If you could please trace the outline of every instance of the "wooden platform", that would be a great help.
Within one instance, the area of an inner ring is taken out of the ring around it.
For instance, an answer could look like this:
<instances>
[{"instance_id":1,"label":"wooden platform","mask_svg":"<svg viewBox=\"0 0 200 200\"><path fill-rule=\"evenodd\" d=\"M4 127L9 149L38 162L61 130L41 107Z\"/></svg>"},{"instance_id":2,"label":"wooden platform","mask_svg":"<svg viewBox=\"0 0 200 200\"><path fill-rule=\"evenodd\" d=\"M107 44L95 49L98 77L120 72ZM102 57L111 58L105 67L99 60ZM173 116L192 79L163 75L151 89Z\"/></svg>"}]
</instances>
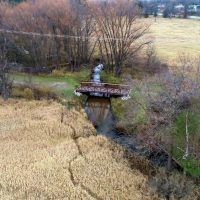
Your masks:
<instances>
[{"instance_id":1,"label":"wooden platform","mask_svg":"<svg viewBox=\"0 0 200 200\"><path fill-rule=\"evenodd\" d=\"M78 93L87 94L85 95L92 96L99 96L106 97L110 98L125 97L129 96L130 92L130 88L128 85L118 84L103 83L87 82L81 82L81 84L75 91Z\"/></svg>"}]
</instances>

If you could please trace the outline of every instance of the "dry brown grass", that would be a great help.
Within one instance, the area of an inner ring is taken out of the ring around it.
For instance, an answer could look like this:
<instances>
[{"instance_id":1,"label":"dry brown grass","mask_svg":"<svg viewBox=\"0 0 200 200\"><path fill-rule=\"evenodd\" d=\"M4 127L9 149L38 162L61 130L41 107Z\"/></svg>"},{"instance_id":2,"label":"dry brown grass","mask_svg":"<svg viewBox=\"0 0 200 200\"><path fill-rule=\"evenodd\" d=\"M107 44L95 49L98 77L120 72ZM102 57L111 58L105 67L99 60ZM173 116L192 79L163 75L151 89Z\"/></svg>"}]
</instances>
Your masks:
<instances>
[{"instance_id":1,"label":"dry brown grass","mask_svg":"<svg viewBox=\"0 0 200 200\"><path fill-rule=\"evenodd\" d=\"M124 150L101 136L95 136L95 131L93 127L83 114L74 110L65 110L64 107L54 102L46 101L39 102L37 101L24 101L10 100L7 102L0 101L0 200L17 199L90 199L115 199L148 200L159 199L156 194L153 195L147 185L148 178L137 170L131 169L127 160L123 158Z\"/></svg>"},{"instance_id":2,"label":"dry brown grass","mask_svg":"<svg viewBox=\"0 0 200 200\"><path fill-rule=\"evenodd\" d=\"M191 56L196 57L200 55L200 27L199 22L198 20L188 19L182 19L174 18L170 19L166 18L158 17L156 21L152 18L142 19L146 22L147 22L151 24L150 28L150 32L148 36L151 36L154 42L158 56L161 61L166 63L172 65L177 63L177 57L179 57L179 55L183 53L187 55L188 54Z\"/></svg>"}]
</instances>

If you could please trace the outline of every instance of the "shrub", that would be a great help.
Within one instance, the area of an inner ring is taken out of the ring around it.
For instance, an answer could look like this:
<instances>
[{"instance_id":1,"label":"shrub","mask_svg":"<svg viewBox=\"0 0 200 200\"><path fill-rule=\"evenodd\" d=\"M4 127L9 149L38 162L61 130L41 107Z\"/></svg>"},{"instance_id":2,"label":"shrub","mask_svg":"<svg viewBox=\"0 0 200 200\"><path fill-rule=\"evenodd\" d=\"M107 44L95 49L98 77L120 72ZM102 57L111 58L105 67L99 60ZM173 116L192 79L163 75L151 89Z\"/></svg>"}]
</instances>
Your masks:
<instances>
[{"instance_id":1,"label":"shrub","mask_svg":"<svg viewBox=\"0 0 200 200\"><path fill-rule=\"evenodd\" d=\"M168 175L164 169L160 169L156 175L157 176L153 177L150 181L150 184L154 190L155 192L159 193L167 199L171 200L174 199L188 199L189 196L192 192L194 188L194 183L185 176L182 175L177 172L174 172Z\"/></svg>"},{"instance_id":2,"label":"shrub","mask_svg":"<svg viewBox=\"0 0 200 200\"><path fill-rule=\"evenodd\" d=\"M58 70L56 69L52 71L52 75L55 76L56 76L60 77L65 76L65 72L62 68L62 70Z\"/></svg>"},{"instance_id":3,"label":"shrub","mask_svg":"<svg viewBox=\"0 0 200 200\"><path fill-rule=\"evenodd\" d=\"M31 88L25 88L24 91L24 98L28 99L29 100L35 99L34 98L34 94Z\"/></svg>"},{"instance_id":4,"label":"shrub","mask_svg":"<svg viewBox=\"0 0 200 200\"><path fill-rule=\"evenodd\" d=\"M113 99L112 102L112 108L113 112L116 117L118 121L118 125L116 126L126 129L128 132L133 133L137 130L137 131L141 131L148 121L147 113L146 112L142 106L146 107L144 100L141 96L140 91L133 91L133 94L131 94L132 98L126 101L122 101L119 99ZM142 105L138 105L138 100L141 104Z\"/></svg>"},{"instance_id":5,"label":"shrub","mask_svg":"<svg viewBox=\"0 0 200 200\"><path fill-rule=\"evenodd\" d=\"M52 91L51 92L51 88L43 87L37 87L17 86L12 89L12 97L15 97L29 99L29 100L33 99L37 100L46 99L50 100L49 99L59 100L58 95Z\"/></svg>"},{"instance_id":6,"label":"shrub","mask_svg":"<svg viewBox=\"0 0 200 200\"><path fill-rule=\"evenodd\" d=\"M39 88L35 87L34 89L33 87L34 95L34 96L36 100L47 99L54 99L54 100L58 99L58 95L57 97L56 93L52 92L50 88L44 87Z\"/></svg>"},{"instance_id":7,"label":"shrub","mask_svg":"<svg viewBox=\"0 0 200 200\"><path fill-rule=\"evenodd\" d=\"M137 169L138 170L142 173L150 177L150 176L155 175L156 171L156 168L155 167L150 161L143 157L135 154L132 154L134 153L126 150L124 154L124 157L127 158L128 162L129 162L129 166L133 169Z\"/></svg>"},{"instance_id":8,"label":"shrub","mask_svg":"<svg viewBox=\"0 0 200 200\"><path fill-rule=\"evenodd\" d=\"M16 98L23 98L24 96L24 89L26 88L18 86L15 86L12 88L11 97Z\"/></svg>"},{"instance_id":9,"label":"shrub","mask_svg":"<svg viewBox=\"0 0 200 200\"><path fill-rule=\"evenodd\" d=\"M144 13L144 18L148 18L149 17L149 13L147 9L146 9Z\"/></svg>"},{"instance_id":10,"label":"shrub","mask_svg":"<svg viewBox=\"0 0 200 200\"><path fill-rule=\"evenodd\" d=\"M167 7L163 12L163 18L168 18L169 16L169 9Z\"/></svg>"}]
</instances>

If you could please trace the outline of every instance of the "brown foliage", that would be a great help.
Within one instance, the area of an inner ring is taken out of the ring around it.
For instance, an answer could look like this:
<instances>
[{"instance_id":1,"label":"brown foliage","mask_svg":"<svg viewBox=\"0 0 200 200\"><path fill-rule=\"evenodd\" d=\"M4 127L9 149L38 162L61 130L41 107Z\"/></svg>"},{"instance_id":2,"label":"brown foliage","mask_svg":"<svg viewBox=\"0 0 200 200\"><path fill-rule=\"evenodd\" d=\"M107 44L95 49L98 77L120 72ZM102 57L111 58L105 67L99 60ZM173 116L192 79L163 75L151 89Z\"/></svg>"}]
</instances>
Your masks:
<instances>
[{"instance_id":1,"label":"brown foliage","mask_svg":"<svg viewBox=\"0 0 200 200\"><path fill-rule=\"evenodd\" d=\"M24 64L39 67L50 65L58 67L63 63L71 63L71 70L78 70L83 63L88 62L91 52L92 45L88 38L91 35L93 26L92 27L93 22L91 18L87 13L85 8L77 3L72 3L72 1L64 0L55 1L51 0L46 0L42 1L36 0L38 1L29 1L21 3L15 6L11 6L8 4L0 3L0 10L3 10L0 16L0 28L10 30L19 31L20 33L10 34L14 48L12 47L11 51L14 51L15 56L17 56L17 60L25 62ZM22 33L24 32L28 32L30 34ZM8 37L9 33L5 35Z\"/></svg>"},{"instance_id":2,"label":"brown foliage","mask_svg":"<svg viewBox=\"0 0 200 200\"><path fill-rule=\"evenodd\" d=\"M40 100L44 99L49 100L60 100L57 94L52 91L49 88L45 87L41 87L31 86L31 87L24 85L26 86L16 86L12 88L12 92L11 96L15 98L24 98L28 100Z\"/></svg>"},{"instance_id":3,"label":"brown foliage","mask_svg":"<svg viewBox=\"0 0 200 200\"><path fill-rule=\"evenodd\" d=\"M150 42L148 40L144 40L143 36L148 32L149 24L142 23L139 19L139 11L137 5L134 1L126 0L122 0L120 1L112 1L101 5L91 4L90 7L91 13L94 17L96 21L96 27L95 31L97 36L99 37L98 41L99 45L99 49L102 57L105 61L108 66L108 71L113 72L117 75L121 75L123 65L129 58L133 59L140 49Z\"/></svg>"},{"instance_id":4,"label":"brown foliage","mask_svg":"<svg viewBox=\"0 0 200 200\"><path fill-rule=\"evenodd\" d=\"M153 177L150 181L150 184L154 190L155 191L161 194L166 197L166 199L174 200L176 199L180 199L185 200L192 199L192 196L195 200L199 198L193 197L192 191L194 188L194 182L190 180L189 179L189 178L181 174L174 172L168 175L164 169L160 169L156 175L157 176Z\"/></svg>"},{"instance_id":5,"label":"brown foliage","mask_svg":"<svg viewBox=\"0 0 200 200\"><path fill-rule=\"evenodd\" d=\"M142 22L138 19L138 8L135 2L128 0L114 2L110 2L106 4L96 3L83 3L73 0L60 0L56 1L50 0L37 1L30 0L14 6L0 2L0 9L2 12L0 15L0 29L4 29L14 31L14 33L3 33L12 43L9 55L11 60L15 60L29 66L40 67L50 65L57 68L64 63L69 63L71 71L79 70L82 64L89 62L94 52L104 60L108 66L108 71L115 72L116 75L121 75L124 63L129 59L133 59L138 51L149 41L143 39L143 35L147 33L149 25Z\"/></svg>"}]
</instances>

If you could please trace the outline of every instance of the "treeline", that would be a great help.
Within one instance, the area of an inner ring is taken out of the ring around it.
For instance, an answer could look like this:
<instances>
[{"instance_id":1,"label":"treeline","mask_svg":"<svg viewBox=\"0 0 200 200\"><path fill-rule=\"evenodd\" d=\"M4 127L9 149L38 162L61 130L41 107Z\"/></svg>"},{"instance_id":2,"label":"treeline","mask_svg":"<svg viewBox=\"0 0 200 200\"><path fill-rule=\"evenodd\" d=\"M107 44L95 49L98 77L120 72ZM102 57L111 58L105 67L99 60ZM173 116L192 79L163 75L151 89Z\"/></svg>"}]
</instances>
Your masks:
<instances>
[{"instance_id":1,"label":"treeline","mask_svg":"<svg viewBox=\"0 0 200 200\"><path fill-rule=\"evenodd\" d=\"M138 4L141 9L143 13L144 17L149 17L149 15L154 15L152 16L157 17L157 15L161 15L165 18L178 17L186 18L191 15L195 15L199 16L200 14L200 1L198 0L177 0L173 1L167 0L155 0L145 1L141 0Z\"/></svg>"},{"instance_id":2,"label":"treeline","mask_svg":"<svg viewBox=\"0 0 200 200\"><path fill-rule=\"evenodd\" d=\"M39 68L48 66L58 68L64 64L68 70L75 71L80 70L82 65L90 63L92 59L99 58L106 64L108 71L120 75L122 72L122 68L125 62L135 56L141 48L149 42L142 39L143 35L147 33L148 29L148 25L144 24L138 19L139 11L137 4L132 1L128 0L106 3L88 3L84 1L68 0L45 0L41 1L38 0L34 1L23 2L14 6L8 3L0 3L0 25L1 55L6 54L5 56L0 56L7 59L8 62L13 62L20 63L24 66Z\"/></svg>"}]
</instances>

